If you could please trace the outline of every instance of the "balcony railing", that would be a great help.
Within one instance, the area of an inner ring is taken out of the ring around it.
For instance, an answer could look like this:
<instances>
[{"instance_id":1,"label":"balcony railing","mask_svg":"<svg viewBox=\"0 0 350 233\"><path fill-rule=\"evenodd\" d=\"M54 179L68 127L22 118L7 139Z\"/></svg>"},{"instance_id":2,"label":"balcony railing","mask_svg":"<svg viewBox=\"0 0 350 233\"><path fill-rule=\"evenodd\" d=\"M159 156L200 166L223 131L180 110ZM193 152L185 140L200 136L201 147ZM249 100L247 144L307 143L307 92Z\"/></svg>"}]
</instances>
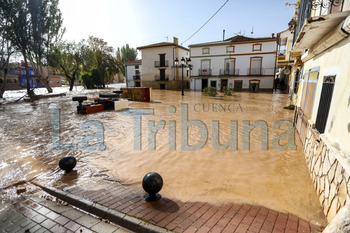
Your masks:
<instances>
[{"instance_id":1,"label":"balcony railing","mask_svg":"<svg viewBox=\"0 0 350 233\"><path fill-rule=\"evenodd\" d=\"M199 69L198 74L200 76L211 76L212 74L211 69Z\"/></svg>"},{"instance_id":2,"label":"balcony railing","mask_svg":"<svg viewBox=\"0 0 350 233\"><path fill-rule=\"evenodd\" d=\"M169 81L169 75L162 76L156 75L155 77L155 81Z\"/></svg>"},{"instance_id":3,"label":"balcony railing","mask_svg":"<svg viewBox=\"0 0 350 233\"><path fill-rule=\"evenodd\" d=\"M140 75L136 75L132 77L134 78L132 79L137 80L141 80L141 76Z\"/></svg>"},{"instance_id":4,"label":"balcony railing","mask_svg":"<svg viewBox=\"0 0 350 233\"><path fill-rule=\"evenodd\" d=\"M296 28L294 36L294 41L297 37L298 38L299 33L305 21L308 17L310 17L312 6L312 0L303 0L300 2L299 9L298 19L297 22L298 22Z\"/></svg>"},{"instance_id":5,"label":"balcony railing","mask_svg":"<svg viewBox=\"0 0 350 233\"><path fill-rule=\"evenodd\" d=\"M249 70L248 68L247 74L250 75L274 75L274 73L275 69L273 68L250 68Z\"/></svg>"},{"instance_id":6,"label":"balcony railing","mask_svg":"<svg viewBox=\"0 0 350 233\"><path fill-rule=\"evenodd\" d=\"M224 69L220 69L220 76L233 75L239 75L239 69L228 69L230 70Z\"/></svg>"},{"instance_id":7,"label":"balcony railing","mask_svg":"<svg viewBox=\"0 0 350 233\"><path fill-rule=\"evenodd\" d=\"M156 68L157 67L168 67L168 60L164 61L155 61L154 63Z\"/></svg>"}]
</instances>

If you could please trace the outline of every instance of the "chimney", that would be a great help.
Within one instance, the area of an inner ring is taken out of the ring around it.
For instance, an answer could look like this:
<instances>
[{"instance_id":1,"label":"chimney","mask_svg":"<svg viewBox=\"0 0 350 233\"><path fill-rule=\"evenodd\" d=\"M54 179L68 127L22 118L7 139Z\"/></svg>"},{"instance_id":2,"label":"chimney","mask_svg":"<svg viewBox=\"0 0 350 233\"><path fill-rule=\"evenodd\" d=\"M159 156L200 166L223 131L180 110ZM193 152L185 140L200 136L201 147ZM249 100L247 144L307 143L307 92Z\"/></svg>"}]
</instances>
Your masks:
<instances>
[{"instance_id":1,"label":"chimney","mask_svg":"<svg viewBox=\"0 0 350 233\"><path fill-rule=\"evenodd\" d=\"M178 38L177 37L173 37L173 43L177 45L178 45Z\"/></svg>"},{"instance_id":2,"label":"chimney","mask_svg":"<svg viewBox=\"0 0 350 233\"><path fill-rule=\"evenodd\" d=\"M272 38L274 38L275 34L276 33L272 33Z\"/></svg>"},{"instance_id":3,"label":"chimney","mask_svg":"<svg viewBox=\"0 0 350 233\"><path fill-rule=\"evenodd\" d=\"M223 30L223 42L225 39L225 30Z\"/></svg>"}]
</instances>

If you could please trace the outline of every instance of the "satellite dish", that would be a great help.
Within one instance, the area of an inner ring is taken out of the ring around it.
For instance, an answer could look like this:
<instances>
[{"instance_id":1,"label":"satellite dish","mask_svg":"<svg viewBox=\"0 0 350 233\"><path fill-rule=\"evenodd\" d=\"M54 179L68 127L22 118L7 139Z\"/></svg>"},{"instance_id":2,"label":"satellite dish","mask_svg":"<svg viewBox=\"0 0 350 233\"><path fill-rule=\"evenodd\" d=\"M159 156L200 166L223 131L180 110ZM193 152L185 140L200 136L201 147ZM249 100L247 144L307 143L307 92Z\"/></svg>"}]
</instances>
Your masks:
<instances>
[{"instance_id":1,"label":"satellite dish","mask_svg":"<svg viewBox=\"0 0 350 233\"><path fill-rule=\"evenodd\" d=\"M289 69L285 69L284 72L285 75L289 75L290 74L290 70Z\"/></svg>"}]
</instances>

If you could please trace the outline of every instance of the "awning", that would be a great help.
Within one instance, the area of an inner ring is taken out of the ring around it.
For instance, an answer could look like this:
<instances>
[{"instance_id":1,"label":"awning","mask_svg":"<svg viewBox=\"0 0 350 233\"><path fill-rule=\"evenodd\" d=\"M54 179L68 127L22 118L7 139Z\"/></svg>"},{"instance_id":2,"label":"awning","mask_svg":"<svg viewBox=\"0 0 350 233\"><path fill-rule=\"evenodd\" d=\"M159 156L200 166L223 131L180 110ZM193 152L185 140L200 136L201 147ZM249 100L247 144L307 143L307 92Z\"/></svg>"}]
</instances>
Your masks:
<instances>
[{"instance_id":1,"label":"awning","mask_svg":"<svg viewBox=\"0 0 350 233\"><path fill-rule=\"evenodd\" d=\"M332 14L308 18L305 22L294 44L293 49L294 51L308 49L312 47L329 32L343 21L346 17L350 15L350 11L344 11L346 12L332 13Z\"/></svg>"}]
</instances>

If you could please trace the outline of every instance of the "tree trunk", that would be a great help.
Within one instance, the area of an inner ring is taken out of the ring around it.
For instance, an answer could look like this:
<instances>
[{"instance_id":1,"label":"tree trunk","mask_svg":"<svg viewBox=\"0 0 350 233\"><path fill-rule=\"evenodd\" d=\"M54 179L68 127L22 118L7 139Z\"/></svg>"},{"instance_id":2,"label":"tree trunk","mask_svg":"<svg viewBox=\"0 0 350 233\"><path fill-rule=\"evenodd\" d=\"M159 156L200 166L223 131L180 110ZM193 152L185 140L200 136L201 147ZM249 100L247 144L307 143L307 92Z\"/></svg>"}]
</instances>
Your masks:
<instances>
[{"instance_id":1,"label":"tree trunk","mask_svg":"<svg viewBox=\"0 0 350 233\"><path fill-rule=\"evenodd\" d=\"M73 89L75 79L74 76L71 80L70 78L69 81L70 86L69 91L72 91Z\"/></svg>"},{"instance_id":2,"label":"tree trunk","mask_svg":"<svg viewBox=\"0 0 350 233\"><path fill-rule=\"evenodd\" d=\"M4 71L4 77L3 82L0 89L0 98L3 98L3 95L6 89L6 81L8 72L8 68L5 68Z\"/></svg>"},{"instance_id":3,"label":"tree trunk","mask_svg":"<svg viewBox=\"0 0 350 233\"><path fill-rule=\"evenodd\" d=\"M23 58L24 56L24 60L26 75L26 87L28 96L32 99L34 98L34 92L35 91L31 90L30 86L29 71L28 64L26 56L26 53L24 49L22 52Z\"/></svg>"},{"instance_id":4,"label":"tree trunk","mask_svg":"<svg viewBox=\"0 0 350 233\"><path fill-rule=\"evenodd\" d=\"M48 82L49 78L49 75L46 79L44 78L40 78L40 80L44 85L48 92L48 93L52 93L53 91L49 84L49 80Z\"/></svg>"}]
</instances>

